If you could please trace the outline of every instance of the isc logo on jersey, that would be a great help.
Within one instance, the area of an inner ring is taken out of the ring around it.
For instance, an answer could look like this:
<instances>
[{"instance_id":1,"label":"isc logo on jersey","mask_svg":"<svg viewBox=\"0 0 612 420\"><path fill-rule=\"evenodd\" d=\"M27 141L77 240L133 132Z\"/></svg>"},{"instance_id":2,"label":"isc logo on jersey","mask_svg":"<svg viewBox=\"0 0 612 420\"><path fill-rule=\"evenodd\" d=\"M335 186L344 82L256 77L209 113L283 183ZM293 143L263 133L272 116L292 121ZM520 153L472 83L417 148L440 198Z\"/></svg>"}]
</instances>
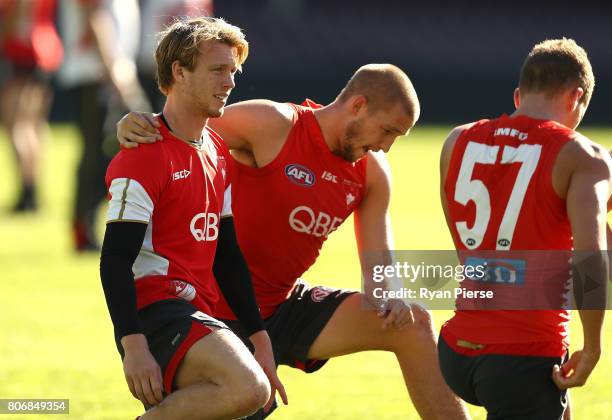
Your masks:
<instances>
[{"instance_id":1,"label":"isc logo on jersey","mask_svg":"<svg viewBox=\"0 0 612 420\"><path fill-rule=\"evenodd\" d=\"M285 167L285 173L289 180L298 185L306 187L312 187L315 183L315 177L312 171L306 167L298 164L290 164Z\"/></svg>"},{"instance_id":2,"label":"isc logo on jersey","mask_svg":"<svg viewBox=\"0 0 612 420\"><path fill-rule=\"evenodd\" d=\"M197 241L215 241L218 237L218 233L219 215L216 213L198 213L192 218L190 225L190 230L192 234Z\"/></svg>"},{"instance_id":3,"label":"isc logo on jersey","mask_svg":"<svg viewBox=\"0 0 612 420\"><path fill-rule=\"evenodd\" d=\"M173 173L173 178L172 176L173 181L179 180L182 179L187 179L191 173L191 171L184 169L185 170L178 171Z\"/></svg>"}]
</instances>

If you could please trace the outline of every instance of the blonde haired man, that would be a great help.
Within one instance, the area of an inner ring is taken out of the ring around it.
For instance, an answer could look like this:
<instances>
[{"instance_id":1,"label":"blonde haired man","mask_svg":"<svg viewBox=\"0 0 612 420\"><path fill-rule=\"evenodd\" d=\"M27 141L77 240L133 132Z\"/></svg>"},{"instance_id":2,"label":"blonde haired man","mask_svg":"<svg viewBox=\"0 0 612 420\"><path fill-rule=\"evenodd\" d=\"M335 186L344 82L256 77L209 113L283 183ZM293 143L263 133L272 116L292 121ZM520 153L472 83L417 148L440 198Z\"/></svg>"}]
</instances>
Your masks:
<instances>
[{"instance_id":1,"label":"blonde haired man","mask_svg":"<svg viewBox=\"0 0 612 420\"><path fill-rule=\"evenodd\" d=\"M248 55L248 45L240 29L220 19L199 18L175 23L164 32L156 52L160 84L167 98L163 111L158 117L164 142L142 146L139 152L123 149L110 164L107 173L110 202L101 261L101 277L127 381L132 394L150 408L142 419L166 419L237 418L256 412L270 398L270 385L264 373L286 398L276 375L271 345L255 301L247 267L236 242L231 211L231 172L229 152L218 134L207 126L208 118L222 116L227 98L234 87L234 76ZM214 277L242 323L255 349L255 358L238 338L223 324L210 316L218 295Z\"/></svg>"}]
</instances>

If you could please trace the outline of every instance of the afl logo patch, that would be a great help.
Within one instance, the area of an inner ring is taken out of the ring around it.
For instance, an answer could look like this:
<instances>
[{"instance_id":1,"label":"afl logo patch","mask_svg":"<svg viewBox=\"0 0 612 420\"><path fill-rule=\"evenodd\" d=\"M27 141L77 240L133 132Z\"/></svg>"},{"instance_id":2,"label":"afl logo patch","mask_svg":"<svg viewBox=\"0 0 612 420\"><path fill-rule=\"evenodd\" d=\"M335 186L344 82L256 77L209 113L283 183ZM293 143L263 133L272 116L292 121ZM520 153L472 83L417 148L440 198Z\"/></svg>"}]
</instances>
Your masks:
<instances>
[{"instance_id":1,"label":"afl logo patch","mask_svg":"<svg viewBox=\"0 0 612 420\"><path fill-rule=\"evenodd\" d=\"M315 175L311 170L304 166L297 164L290 164L285 167L285 173L289 180L298 185L306 187L312 187L315 183Z\"/></svg>"},{"instance_id":2,"label":"afl logo patch","mask_svg":"<svg viewBox=\"0 0 612 420\"><path fill-rule=\"evenodd\" d=\"M510 245L510 241L507 239L499 239L498 242L499 245L504 247L508 247Z\"/></svg>"},{"instance_id":3,"label":"afl logo patch","mask_svg":"<svg viewBox=\"0 0 612 420\"><path fill-rule=\"evenodd\" d=\"M311 289L311 298L313 302L317 303L322 301L334 291L335 290L324 286L318 286Z\"/></svg>"}]
</instances>

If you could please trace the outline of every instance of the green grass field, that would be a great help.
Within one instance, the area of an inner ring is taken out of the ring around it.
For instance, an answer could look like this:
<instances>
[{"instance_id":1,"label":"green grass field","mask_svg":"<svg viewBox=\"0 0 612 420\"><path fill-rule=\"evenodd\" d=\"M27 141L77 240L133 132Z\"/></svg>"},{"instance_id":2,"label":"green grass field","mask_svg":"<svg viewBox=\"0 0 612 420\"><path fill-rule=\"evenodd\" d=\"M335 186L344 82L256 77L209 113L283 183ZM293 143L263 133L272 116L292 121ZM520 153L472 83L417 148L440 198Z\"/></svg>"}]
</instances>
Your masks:
<instances>
[{"instance_id":1,"label":"green grass field","mask_svg":"<svg viewBox=\"0 0 612 420\"><path fill-rule=\"evenodd\" d=\"M70 415L45 416L54 419L131 419L141 412L141 405L131 397L124 382L120 360L114 345L111 325L103 297L98 274L98 255L77 255L72 252L69 234L69 223L79 145L75 130L69 126L55 126L52 140L46 145L43 166L41 198L42 208L37 215L13 216L7 210L15 196L15 168L9 144L0 132L0 140L0 398L70 398ZM290 398L290 406L279 409L272 419L418 419L407 396L399 370L392 355L370 352L334 359L318 373L309 375L284 367L279 370ZM409 138L398 140L390 155L394 179L392 214L397 249L450 249L452 245L438 201L438 153L448 128L416 128ZM329 239L318 262L305 276L310 282L358 289L361 281L350 220ZM604 353L586 388L572 391L575 419L612 419L612 355L612 323L607 322ZM612 147L612 130L596 129L583 132L600 142ZM575 319L572 325L572 341L574 350L582 343L579 322ZM437 326L450 317L451 312L439 311L434 314ZM476 419L484 419L484 411L475 407L470 410ZM18 419L16 415L6 416L1 418ZM40 416L22 416L27 420Z\"/></svg>"}]
</instances>

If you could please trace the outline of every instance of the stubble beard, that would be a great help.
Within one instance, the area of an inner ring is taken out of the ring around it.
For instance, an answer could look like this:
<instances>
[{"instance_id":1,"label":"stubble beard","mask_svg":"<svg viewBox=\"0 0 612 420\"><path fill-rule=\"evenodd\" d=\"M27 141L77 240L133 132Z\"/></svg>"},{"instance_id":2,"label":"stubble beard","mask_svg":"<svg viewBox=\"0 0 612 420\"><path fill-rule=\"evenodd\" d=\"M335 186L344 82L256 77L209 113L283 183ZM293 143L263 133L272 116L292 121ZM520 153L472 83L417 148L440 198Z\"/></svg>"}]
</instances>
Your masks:
<instances>
[{"instance_id":1,"label":"stubble beard","mask_svg":"<svg viewBox=\"0 0 612 420\"><path fill-rule=\"evenodd\" d=\"M223 113L224 106L218 107L212 104L214 98L211 98L208 102L200 97L195 89L190 92L191 100L193 104L194 108L202 117L206 119L211 118L215 118L220 117Z\"/></svg>"},{"instance_id":2,"label":"stubble beard","mask_svg":"<svg viewBox=\"0 0 612 420\"><path fill-rule=\"evenodd\" d=\"M359 159L355 157L355 151L352 145L354 141L357 137L360 130L361 125L362 125L360 121L352 121L347 124L346 130L344 136L339 145L338 149L331 152L337 156L350 163L354 163Z\"/></svg>"}]
</instances>

